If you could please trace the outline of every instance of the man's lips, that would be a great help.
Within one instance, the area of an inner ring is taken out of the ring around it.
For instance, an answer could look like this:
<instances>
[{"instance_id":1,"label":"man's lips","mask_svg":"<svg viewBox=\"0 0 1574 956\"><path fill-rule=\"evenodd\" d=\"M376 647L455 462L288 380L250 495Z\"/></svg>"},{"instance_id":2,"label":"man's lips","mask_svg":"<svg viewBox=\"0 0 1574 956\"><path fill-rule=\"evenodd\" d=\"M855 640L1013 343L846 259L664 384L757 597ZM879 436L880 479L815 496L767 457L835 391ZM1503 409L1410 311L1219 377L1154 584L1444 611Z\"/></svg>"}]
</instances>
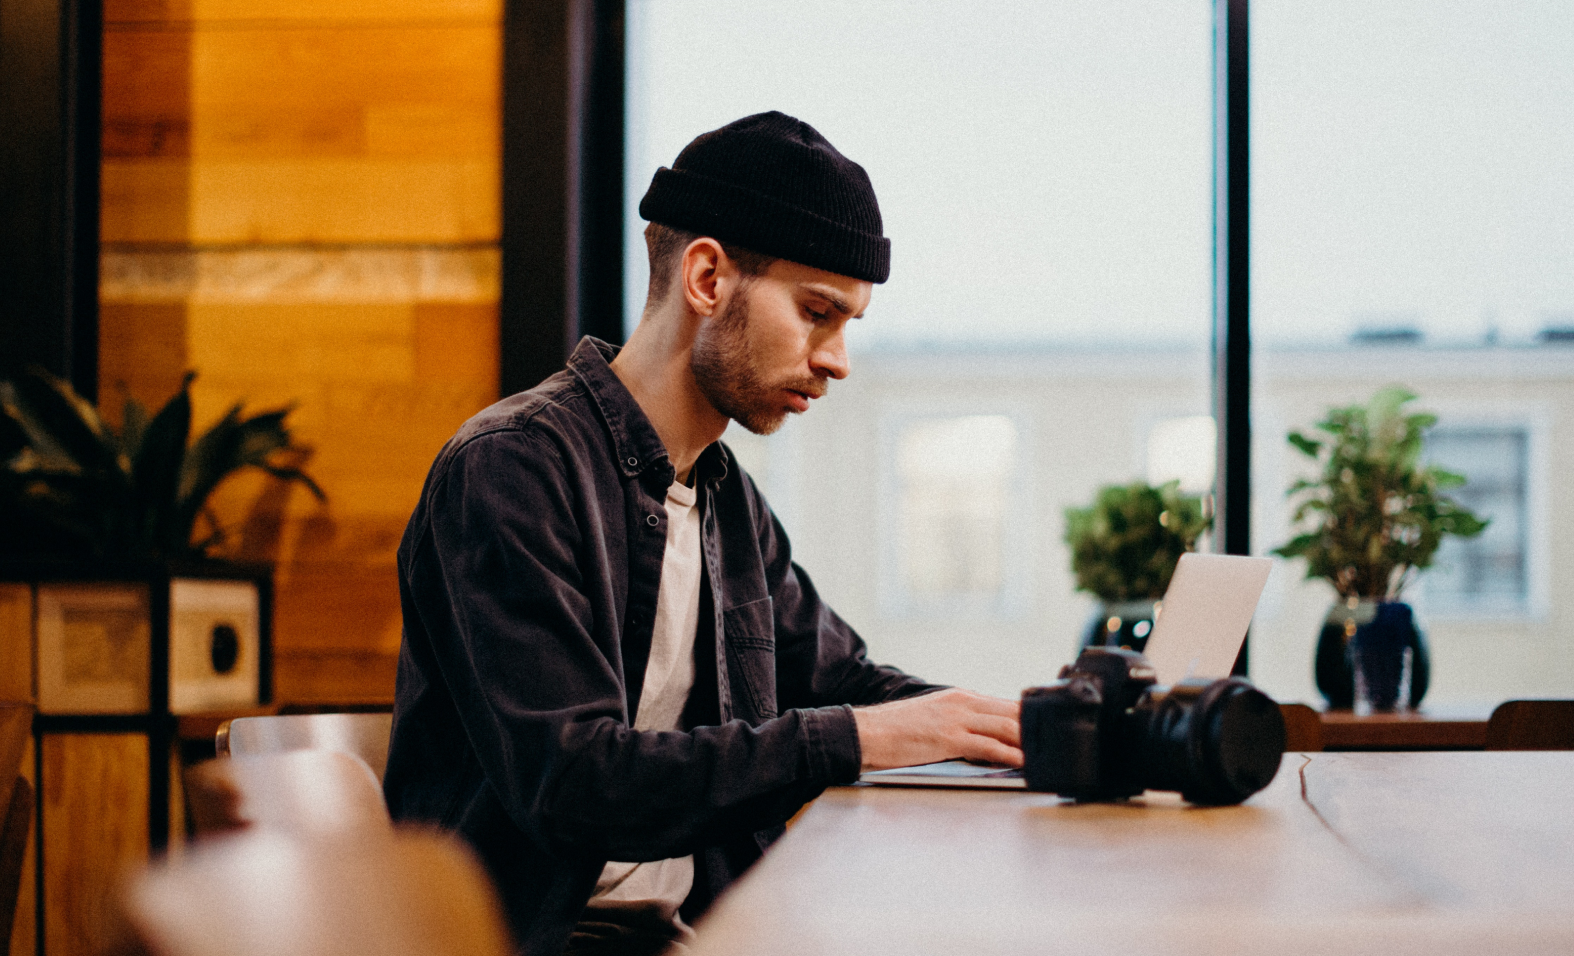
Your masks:
<instances>
[{"instance_id":1,"label":"man's lips","mask_svg":"<svg viewBox=\"0 0 1574 956\"><path fill-rule=\"evenodd\" d=\"M810 401L824 396L825 392L823 386L816 388L799 388L789 387L785 389L790 407L797 413L802 413L808 410Z\"/></svg>"}]
</instances>

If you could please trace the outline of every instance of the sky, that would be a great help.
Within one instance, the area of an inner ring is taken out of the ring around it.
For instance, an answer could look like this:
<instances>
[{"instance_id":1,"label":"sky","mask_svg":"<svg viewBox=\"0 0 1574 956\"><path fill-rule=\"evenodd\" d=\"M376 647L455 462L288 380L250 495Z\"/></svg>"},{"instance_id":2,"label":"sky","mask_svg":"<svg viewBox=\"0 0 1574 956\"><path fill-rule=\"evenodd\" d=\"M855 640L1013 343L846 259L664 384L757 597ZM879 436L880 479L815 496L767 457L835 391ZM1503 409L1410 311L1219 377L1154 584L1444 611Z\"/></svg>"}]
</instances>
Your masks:
<instances>
[{"instance_id":1,"label":"sky","mask_svg":"<svg viewBox=\"0 0 1574 956\"><path fill-rule=\"evenodd\" d=\"M1211 320L1212 4L1206 0L1101 0L1097 3L927 0L629 0L627 314L637 317L647 281L637 205L652 175L697 134L753 112L776 108L808 121L871 174L893 246L893 274L848 336L856 350L1057 347L1206 348ZM1255 0L1252 7L1253 319L1255 341L1271 346L1340 343L1362 328L1414 327L1430 342L1527 341L1547 325L1574 326L1574 69L1574 3L1543 0L1506 4L1452 0Z\"/></svg>"}]
</instances>

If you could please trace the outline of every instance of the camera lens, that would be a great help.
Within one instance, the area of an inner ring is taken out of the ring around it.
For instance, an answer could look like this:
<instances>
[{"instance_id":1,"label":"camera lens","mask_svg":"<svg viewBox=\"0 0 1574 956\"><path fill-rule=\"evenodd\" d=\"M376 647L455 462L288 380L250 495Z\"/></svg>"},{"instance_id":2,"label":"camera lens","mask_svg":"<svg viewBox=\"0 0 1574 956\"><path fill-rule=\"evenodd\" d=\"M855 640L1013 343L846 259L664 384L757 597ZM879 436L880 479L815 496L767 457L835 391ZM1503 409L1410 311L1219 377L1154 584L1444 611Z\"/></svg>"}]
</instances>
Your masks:
<instances>
[{"instance_id":1,"label":"camera lens","mask_svg":"<svg viewBox=\"0 0 1574 956\"><path fill-rule=\"evenodd\" d=\"M1243 680L1229 679L1210 682L1181 682L1160 695L1150 695L1135 710L1149 714L1138 745L1148 788L1178 790L1191 803L1221 805L1238 803L1267 786L1278 771L1285 743L1283 719L1276 702Z\"/></svg>"}]
</instances>

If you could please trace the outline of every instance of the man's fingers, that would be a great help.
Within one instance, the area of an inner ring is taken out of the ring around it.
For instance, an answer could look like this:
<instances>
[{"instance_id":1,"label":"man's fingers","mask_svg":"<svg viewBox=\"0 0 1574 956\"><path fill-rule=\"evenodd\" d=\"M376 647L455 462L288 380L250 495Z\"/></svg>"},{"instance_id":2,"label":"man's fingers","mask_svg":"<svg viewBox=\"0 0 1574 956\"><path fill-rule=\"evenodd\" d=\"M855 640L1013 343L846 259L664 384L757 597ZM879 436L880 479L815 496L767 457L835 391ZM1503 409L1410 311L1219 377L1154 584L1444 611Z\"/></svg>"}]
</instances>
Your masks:
<instances>
[{"instance_id":1,"label":"man's fingers","mask_svg":"<svg viewBox=\"0 0 1574 956\"><path fill-rule=\"evenodd\" d=\"M1020 702L990 696L968 693L964 700L969 709L977 713L989 714L1000 717L1005 717L1015 720L1020 718Z\"/></svg>"},{"instance_id":2,"label":"man's fingers","mask_svg":"<svg viewBox=\"0 0 1574 956\"><path fill-rule=\"evenodd\" d=\"M966 759L1015 767L1021 767L1024 762L1024 755L1020 748L1004 744L992 738L980 736L970 738L971 752L965 755Z\"/></svg>"},{"instance_id":3,"label":"man's fingers","mask_svg":"<svg viewBox=\"0 0 1574 956\"><path fill-rule=\"evenodd\" d=\"M990 737L1014 747L1020 747L1021 742L1020 723L1017 719L990 715L975 715L967 728L974 734Z\"/></svg>"}]
</instances>

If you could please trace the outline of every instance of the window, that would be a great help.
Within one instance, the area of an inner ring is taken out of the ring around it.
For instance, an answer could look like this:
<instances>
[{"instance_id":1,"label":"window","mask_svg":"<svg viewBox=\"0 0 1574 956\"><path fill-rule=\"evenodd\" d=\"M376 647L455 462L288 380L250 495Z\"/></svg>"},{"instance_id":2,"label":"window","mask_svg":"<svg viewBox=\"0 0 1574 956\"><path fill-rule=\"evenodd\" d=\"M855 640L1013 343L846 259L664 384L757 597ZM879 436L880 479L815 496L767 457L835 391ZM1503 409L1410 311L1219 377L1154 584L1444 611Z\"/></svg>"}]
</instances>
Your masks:
<instances>
[{"instance_id":1,"label":"window","mask_svg":"<svg viewBox=\"0 0 1574 956\"><path fill-rule=\"evenodd\" d=\"M1523 426L1443 427L1436 427L1427 438L1426 458L1448 470L1468 476L1467 484L1449 494L1491 524L1480 536L1470 539L1447 538L1423 580L1426 605L1434 613L1526 613L1531 601L1530 469L1531 431Z\"/></svg>"},{"instance_id":2,"label":"window","mask_svg":"<svg viewBox=\"0 0 1574 956\"><path fill-rule=\"evenodd\" d=\"M1329 406L1365 401L1381 386L1400 383L1421 396L1414 407L1441 415L1427 453L1470 479L1458 497L1494 521L1475 541L1449 541L1409 592L1434 653L1429 704L1475 703L1536 694L1565 696L1574 690L1574 636L1547 608L1552 560L1566 531L1555 524L1568 509L1550 485L1542 452L1574 442L1574 354L1562 336L1574 307L1574 164L1574 5L1552 0L1483 4L1458 0L1253 0L1251 7L1251 110L1254 549L1263 554L1290 535L1285 486L1305 472L1305 460L1284 443L1287 430L1311 426ZM1317 700L1309 665L1318 627L1335 594L1325 583L1299 580L1305 566L1291 562L1273 577L1253 629L1252 678L1281 699ZM1536 414L1479 417L1483 410L1528 408Z\"/></svg>"},{"instance_id":3,"label":"window","mask_svg":"<svg viewBox=\"0 0 1574 956\"><path fill-rule=\"evenodd\" d=\"M1019 466L1020 428L1009 416L997 414L899 419L887 423L889 446L881 458L888 463L882 516L883 605L894 615L926 612L996 616L1023 606L1024 553L1018 542L1023 477Z\"/></svg>"}]
</instances>

